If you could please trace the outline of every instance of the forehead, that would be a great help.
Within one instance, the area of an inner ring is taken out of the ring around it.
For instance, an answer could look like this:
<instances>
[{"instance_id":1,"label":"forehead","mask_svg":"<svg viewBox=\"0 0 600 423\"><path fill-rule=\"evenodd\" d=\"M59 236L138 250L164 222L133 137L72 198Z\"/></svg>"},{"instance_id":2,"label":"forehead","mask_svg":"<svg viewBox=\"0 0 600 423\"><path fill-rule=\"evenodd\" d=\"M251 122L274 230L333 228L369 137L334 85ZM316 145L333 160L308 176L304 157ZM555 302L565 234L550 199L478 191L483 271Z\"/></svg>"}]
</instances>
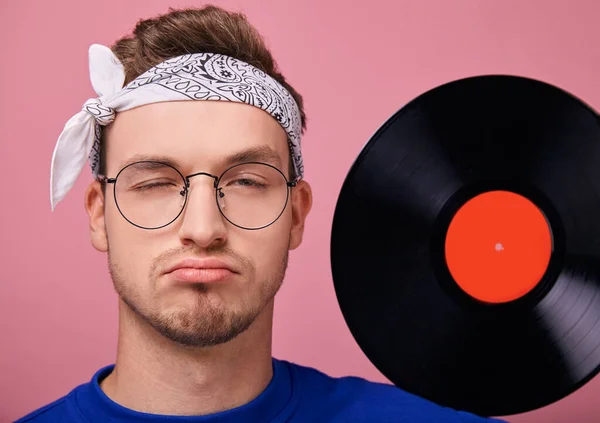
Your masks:
<instances>
[{"instance_id":1,"label":"forehead","mask_svg":"<svg viewBox=\"0 0 600 423\"><path fill-rule=\"evenodd\" d=\"M106 158L107 171L112 172L117 171L119 166L137 156L153 156L170 157L188 170L198 167L219 167L223 161L236 155L243 158L241 153L249 151L268 153L263 157L280 161L279 166L287 161L289 152L286 133L273 117L259 108L243 103L224 101L176 101L149 104L119 113L113 123L107 128L104 146Z\"/></svg>"}]
</instances>

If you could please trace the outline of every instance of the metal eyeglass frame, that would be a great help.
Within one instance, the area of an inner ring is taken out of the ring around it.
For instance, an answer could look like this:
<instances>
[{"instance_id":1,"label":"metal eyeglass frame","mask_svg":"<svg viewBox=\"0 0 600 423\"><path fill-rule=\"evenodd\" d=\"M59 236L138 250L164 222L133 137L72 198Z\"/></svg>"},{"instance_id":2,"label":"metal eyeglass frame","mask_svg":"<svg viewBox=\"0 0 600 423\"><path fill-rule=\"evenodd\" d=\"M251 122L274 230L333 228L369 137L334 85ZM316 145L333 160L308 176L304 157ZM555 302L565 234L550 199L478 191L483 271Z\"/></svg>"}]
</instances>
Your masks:
<instances>
[{"instance_id":1,"label":"metal eyeglass frame","mask_svg":"<svg viewBox=\"0 0 600 423\"><path fill-rule=\"evenodd\" d=\"M151 160L143 160L128 164L121 169L114 178L109 178L105 175L98 175L97 180L102 183L113 184L113 195L117 208L124 219L132 225L145 230L154 230L163 228L171 224L179 218L185 209L187 203L190 184L189 179L195 176L202 175L210 177L214 180L213 186L215 190L215 200L220 213L228 222L237 227L246 230L257 230L266 228L276 222L284 212L287 206L289 199L290 189L297 185L298 180L289 181L282 171L276 167L267 163L253 161L240 163L231 166L226 169L218 176L205 172L198 172L185 176L176 168L164 162ZM172 220L162 226L154 227L146 227L138 225L127 218L119 206L116 194L116 183L120 174L129 167L140 163L157 163L171 168L179 174L184 184L183 189L180 193L185 199L180 211ZM221 179L227 172L236 167L249 164L257 164L267 166L277 171L283 178L286 182L286 201L277 217L269 223L263 226L256 228L247 228L239 225L231 221L223 212L220 207L218 199L224 195L221 191L222 188L218 188Z\"/></svg>"}]
</instances>

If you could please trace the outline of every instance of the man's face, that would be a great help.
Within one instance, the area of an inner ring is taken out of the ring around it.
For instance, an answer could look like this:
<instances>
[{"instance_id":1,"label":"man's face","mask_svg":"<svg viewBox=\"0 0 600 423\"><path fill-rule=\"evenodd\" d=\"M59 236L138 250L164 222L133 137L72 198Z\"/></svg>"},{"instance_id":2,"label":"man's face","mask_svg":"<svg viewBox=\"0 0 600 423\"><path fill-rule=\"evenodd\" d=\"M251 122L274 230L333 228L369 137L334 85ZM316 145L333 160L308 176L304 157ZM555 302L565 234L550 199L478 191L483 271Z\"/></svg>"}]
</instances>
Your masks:
<instances>
[{"instance_id":1,"label":"man's face","mask_svg":"<svg viewBox=\"0 0 600 423\"><path fill-rule=\"evenodd\" d=\"M208 346L228 341L246 329L270 302L282 283L287 264L288 250L297 247L300 241L304 220L310 204L310 195L306 183L299 186L301 193L292 192L284 212L274 224L259 230L247 230L236 227L223 218L217 206L212 178L200 175L191 178L186 206L179 218L166 227L154 230L141 229L127 222L116 207L112 185L107 185L103 206L96 182L88 191L87 202L92 224L92 240L97 249L108 252L109 266L116 290L124 302L143 319L169 339L190 346ZM151 104L121 113L107 130L105 148L107 177L115 177L124 165L140 157L168 158L184 176L199 172L206 172L218 176L231 165L230 159L242 153L271 152L269 157L237 157L245 161L261 161L276 166L287 176L289 172L289 153L285 131L271 116L258 108L244 104L218 101L184 101ZM207 271L203 276L217 276L216 280L208 281L199 275L198 282L167 271L177 263L189 259L218 259L231 271Z\"/></svg>"}]
</instances>

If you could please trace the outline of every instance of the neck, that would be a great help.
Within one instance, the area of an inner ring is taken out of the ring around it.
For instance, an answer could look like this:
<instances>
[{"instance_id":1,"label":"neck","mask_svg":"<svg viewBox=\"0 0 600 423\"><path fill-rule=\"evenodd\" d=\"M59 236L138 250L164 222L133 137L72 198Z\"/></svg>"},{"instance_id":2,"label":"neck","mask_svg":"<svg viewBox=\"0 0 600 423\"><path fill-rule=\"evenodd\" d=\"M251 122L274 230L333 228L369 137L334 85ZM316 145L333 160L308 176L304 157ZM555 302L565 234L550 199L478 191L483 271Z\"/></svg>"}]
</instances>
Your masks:
<instances>
[{"instance_id":1,"label":"neck","mask_svg":"<svg viewBox=\"0 0 600 423\"><path fill-rule=\"evenodd\" d=\"M268 385L272 377L272 354L271 345L273 302L269 304L249 329L228 343L208 348L193 348L185 347L168 340L143 321L120 300L119 307L119 333L117 355L114 371L101 382L101 388L109 398L124 407L145 413L175 415L205 415L234 408L247 403L258 396Z\"/></svg>"}]
</instances>

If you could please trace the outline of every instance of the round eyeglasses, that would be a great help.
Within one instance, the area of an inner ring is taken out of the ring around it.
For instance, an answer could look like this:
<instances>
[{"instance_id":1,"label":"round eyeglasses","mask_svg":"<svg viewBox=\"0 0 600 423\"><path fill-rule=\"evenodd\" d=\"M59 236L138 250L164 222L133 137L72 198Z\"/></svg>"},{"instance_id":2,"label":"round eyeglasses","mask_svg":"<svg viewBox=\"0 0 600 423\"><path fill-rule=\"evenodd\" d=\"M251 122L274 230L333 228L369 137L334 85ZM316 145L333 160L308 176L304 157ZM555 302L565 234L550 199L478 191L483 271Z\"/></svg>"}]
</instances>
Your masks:
<instances>
[{"instance_id":1,"label":"round eyeglasses","mask_svg":"<svg viewBox=\"0 0 600 423\"><path fill-rule=\"evenodd\" d=\"M214 179L215 197L218 208L223 217L233 225L243 229L252 230L262 229L274 223L283 214L289 198L289 188L296 186L296 181L290 182L280 170L269 164L257 162L250 162L234 165L227 169L219 177L205 172L199 172L184 177L175 167L165 163L156 161L138 161L122 168L114 179L99 174L98 180L113 184L115 202L120 213L129 223L143 229L159 229L172 223L181 215L187 202L190 185L190 178L200 175L208 176Z\"/></svg>"}]
</instances>

